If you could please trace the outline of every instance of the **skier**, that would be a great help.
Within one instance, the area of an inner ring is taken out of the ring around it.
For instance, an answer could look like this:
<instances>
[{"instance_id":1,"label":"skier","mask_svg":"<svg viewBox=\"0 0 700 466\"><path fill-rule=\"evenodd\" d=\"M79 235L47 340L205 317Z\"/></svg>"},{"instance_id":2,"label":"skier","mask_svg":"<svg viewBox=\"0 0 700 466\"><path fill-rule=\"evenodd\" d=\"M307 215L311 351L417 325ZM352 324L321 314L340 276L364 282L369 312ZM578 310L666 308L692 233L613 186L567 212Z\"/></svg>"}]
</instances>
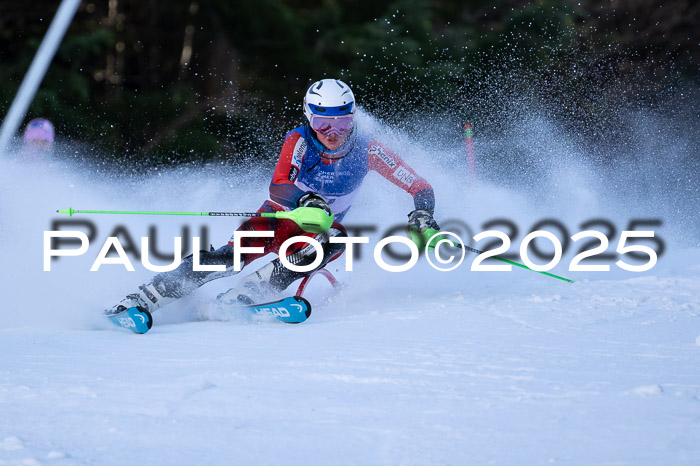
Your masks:
<instances>
[{"instance_id":1,"label":"skier","mask_svg":"<svg viewBox=\"0 0 700 466\"><path fill-rule=\"evenodd\" d=\"M29 160L38 161L50 156L53 149L55 134L54 126L49 120L42 118L35 118L28 123L25 129L23 137L24 145L21 155L22 159Z\"/></svg>"},{"instance_id":2,"label":"skier","mask_svg":"<svg viewBox=\"0 0 700 466\"><path fill-rule=\"evenodd\" d=\"M264 247L264 253L242 255L242 267L271 252L278 253L282 243L292 236L309 236L320 242L323 248L323 260L315 270L340 257L346 248L342 243L329 243L330 236L348 236L340 222L349 210L353 199L368 172L372 169L413 196L414 209L409 215L409 227L413 241L425 243L428 229L440 230L433 217L434 193L430 184L416 173L394 153L356 127L354 118L356 107L354 96L347 84L335 79L323 79L309 86L303 101L305 124L287 133L269 188L269 199L263 203L258 212L274 212L302 207L317 208L334 215L335 221L326 233L306 233L291 220L271 218L252 218L241 225L240 231L274 231L274 237L241 238L241 247ZM131 307L139 306L152 312L194 291L207 282L233 274L233 236L227 245L200 254L200 265L225 264L226 271L193 271L192 256L187 257L175 270L159 274L105 313L115 315ZM251 294L257 296L285 289L295 281L311 273L295 272L283 266L278 258L245 278L229 292L243 304L252 304ZM317 253L310 243L297 243L288 250L287 258L292 264L301 266L313 263Z\"/></svg>"}]
</instances>

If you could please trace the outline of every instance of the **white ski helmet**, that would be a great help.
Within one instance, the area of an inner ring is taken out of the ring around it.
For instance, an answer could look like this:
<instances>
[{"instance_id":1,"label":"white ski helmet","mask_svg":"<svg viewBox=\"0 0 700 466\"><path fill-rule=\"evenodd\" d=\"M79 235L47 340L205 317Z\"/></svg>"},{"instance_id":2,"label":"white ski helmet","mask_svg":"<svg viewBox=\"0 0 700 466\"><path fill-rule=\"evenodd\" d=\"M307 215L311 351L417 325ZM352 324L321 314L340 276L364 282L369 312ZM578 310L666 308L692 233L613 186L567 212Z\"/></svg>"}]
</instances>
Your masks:
<instances>
[{"instance_id":1,"label":"white ski helmet","mask_svg":"<svg viewBox=\"0 0 700 466\"><path fill-rule=\"evenodd\" d=\"M303 103L303 108L306 119L310 123L313 115L334 116L346 115L355 113L355 101L354 96L349 86L341 81L336 79L323 79L312 84L307 91Z\"/></svg>"}]
</instances>

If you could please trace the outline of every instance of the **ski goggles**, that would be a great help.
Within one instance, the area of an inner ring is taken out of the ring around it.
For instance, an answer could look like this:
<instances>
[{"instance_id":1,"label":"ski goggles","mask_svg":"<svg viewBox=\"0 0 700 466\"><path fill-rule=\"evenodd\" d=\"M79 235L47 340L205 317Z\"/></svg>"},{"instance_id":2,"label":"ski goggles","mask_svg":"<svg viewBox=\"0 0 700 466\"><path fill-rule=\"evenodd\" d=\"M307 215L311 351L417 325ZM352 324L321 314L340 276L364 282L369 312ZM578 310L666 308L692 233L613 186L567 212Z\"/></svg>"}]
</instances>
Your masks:
<instances>
[{"instance_id":1,"label":"ski goggles","mask_svg":"<svg viewBox=\"0 0 700 466\"><path fill-rule=\"evenodd\" d=\"M343 136L351 132L354 125L354 115L348 114L349 115L333 116L312 115L310 122L311 128L319 134L326 135L333 133Z\"/></svg>"}]
</instances>

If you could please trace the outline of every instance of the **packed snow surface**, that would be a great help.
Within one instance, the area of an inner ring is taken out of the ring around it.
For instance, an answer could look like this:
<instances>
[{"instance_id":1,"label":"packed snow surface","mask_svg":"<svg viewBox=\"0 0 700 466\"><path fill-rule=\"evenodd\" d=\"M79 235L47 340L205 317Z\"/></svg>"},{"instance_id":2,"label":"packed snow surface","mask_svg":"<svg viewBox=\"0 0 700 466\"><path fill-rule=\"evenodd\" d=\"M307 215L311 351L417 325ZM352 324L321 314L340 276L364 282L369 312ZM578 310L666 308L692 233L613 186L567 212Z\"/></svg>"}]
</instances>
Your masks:
<instances>
[{"instance_id":1,"label":"packed snow surface","mask_svg":"<svg viewBox=\"0 0 700 466\"><path fill-rule=\"evenodd\" d=\"M470 272L473 253L453 272L437 272L422 258L409 272L389 273L372 261L372 249L384 232L405 221L412 199L378 176L369 175L346 224L376 226L350 273L341 259L330 268L344 285L338 292L322 279L313 280L307 294L314 308L310 320L297 326L224 317L210 310L216 294L231 287L238 277L211 282L189 297L154 314L155 325L147 335L136 335L107 324L99 314L152 275L133 257L134 273L113 263L88 271L109 234L123 226L136 246L155 224L159 250L172 252L173 236L198 235L205 227L214 246L222 245L239 223L230 219L74 216L96 227L86 255L53 259L51 271L43 271L44 234L56 220L68 220L55 209L251 211L265 199L270 166L251 173L197 169L150 173L134 180L60 164L39 166L3 159L0 184L4 303L0 325L0 464L611 464L700 464L700 254L696 232L673 219L697 216L697 204L678 214L600 190L584 166L555 167L559 184L545 178L539 188L553 197L532 202L524 190L488 182L468 183L463 174L434 168L421 147L401 154L436 187L437 220L461 219L477 234L490 219L508 218L522 227L510 250L516 252L526 230L540 219L556 217L568 226L570 236L591 218L607 218L618 228L607 252L614 252L620 233L632 218L663 218L655 231L667 248L653 269L639 273L623 271L609 260L610 272L570 272L567 267L580 245L571 246L553 273L577 280L573 284L517 268L509 272ZM61 229L87 230L85 224Z\"/></svg>"}]
</instances>

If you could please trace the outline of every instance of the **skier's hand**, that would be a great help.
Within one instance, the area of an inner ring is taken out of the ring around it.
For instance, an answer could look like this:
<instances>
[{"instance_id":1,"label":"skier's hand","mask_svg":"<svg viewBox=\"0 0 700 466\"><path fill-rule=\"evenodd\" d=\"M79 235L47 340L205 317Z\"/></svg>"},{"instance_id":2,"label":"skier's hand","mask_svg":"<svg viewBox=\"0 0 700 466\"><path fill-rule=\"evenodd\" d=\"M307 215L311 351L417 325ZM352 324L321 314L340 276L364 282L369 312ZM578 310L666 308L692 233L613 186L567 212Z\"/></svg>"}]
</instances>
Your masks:
<instances>
[{"instance_id":1,"label":"skier's hand","mask_svg":"<svg viewBox=\"0 0 700 466\"><path fill-rule=\"evenodd\" d=\"M300 197L297 203L297 207L312 207L321 209L325 211L327 215L331 216L332 212L329 206L324 199L320 196L312 192L309 192Z\"/></svg>"},{"instance_id":2,"label":"skier's hand","mask_svg":"<svg viewBox=\"0 0 700 466\"><path fill-rule=\"evenodd\" d=\"M429 240L431 241L427 246L428 250L433 250L441 240L448 240L444 235L435 235L440 232L440 227L433 217L432 213L426 209L417 209L408 214L409 218L407 228L407 233L409 237L418 247L421 251L425 249ZM450 241L450 243L455 244Z\"/></svg>"}]
</instances>

